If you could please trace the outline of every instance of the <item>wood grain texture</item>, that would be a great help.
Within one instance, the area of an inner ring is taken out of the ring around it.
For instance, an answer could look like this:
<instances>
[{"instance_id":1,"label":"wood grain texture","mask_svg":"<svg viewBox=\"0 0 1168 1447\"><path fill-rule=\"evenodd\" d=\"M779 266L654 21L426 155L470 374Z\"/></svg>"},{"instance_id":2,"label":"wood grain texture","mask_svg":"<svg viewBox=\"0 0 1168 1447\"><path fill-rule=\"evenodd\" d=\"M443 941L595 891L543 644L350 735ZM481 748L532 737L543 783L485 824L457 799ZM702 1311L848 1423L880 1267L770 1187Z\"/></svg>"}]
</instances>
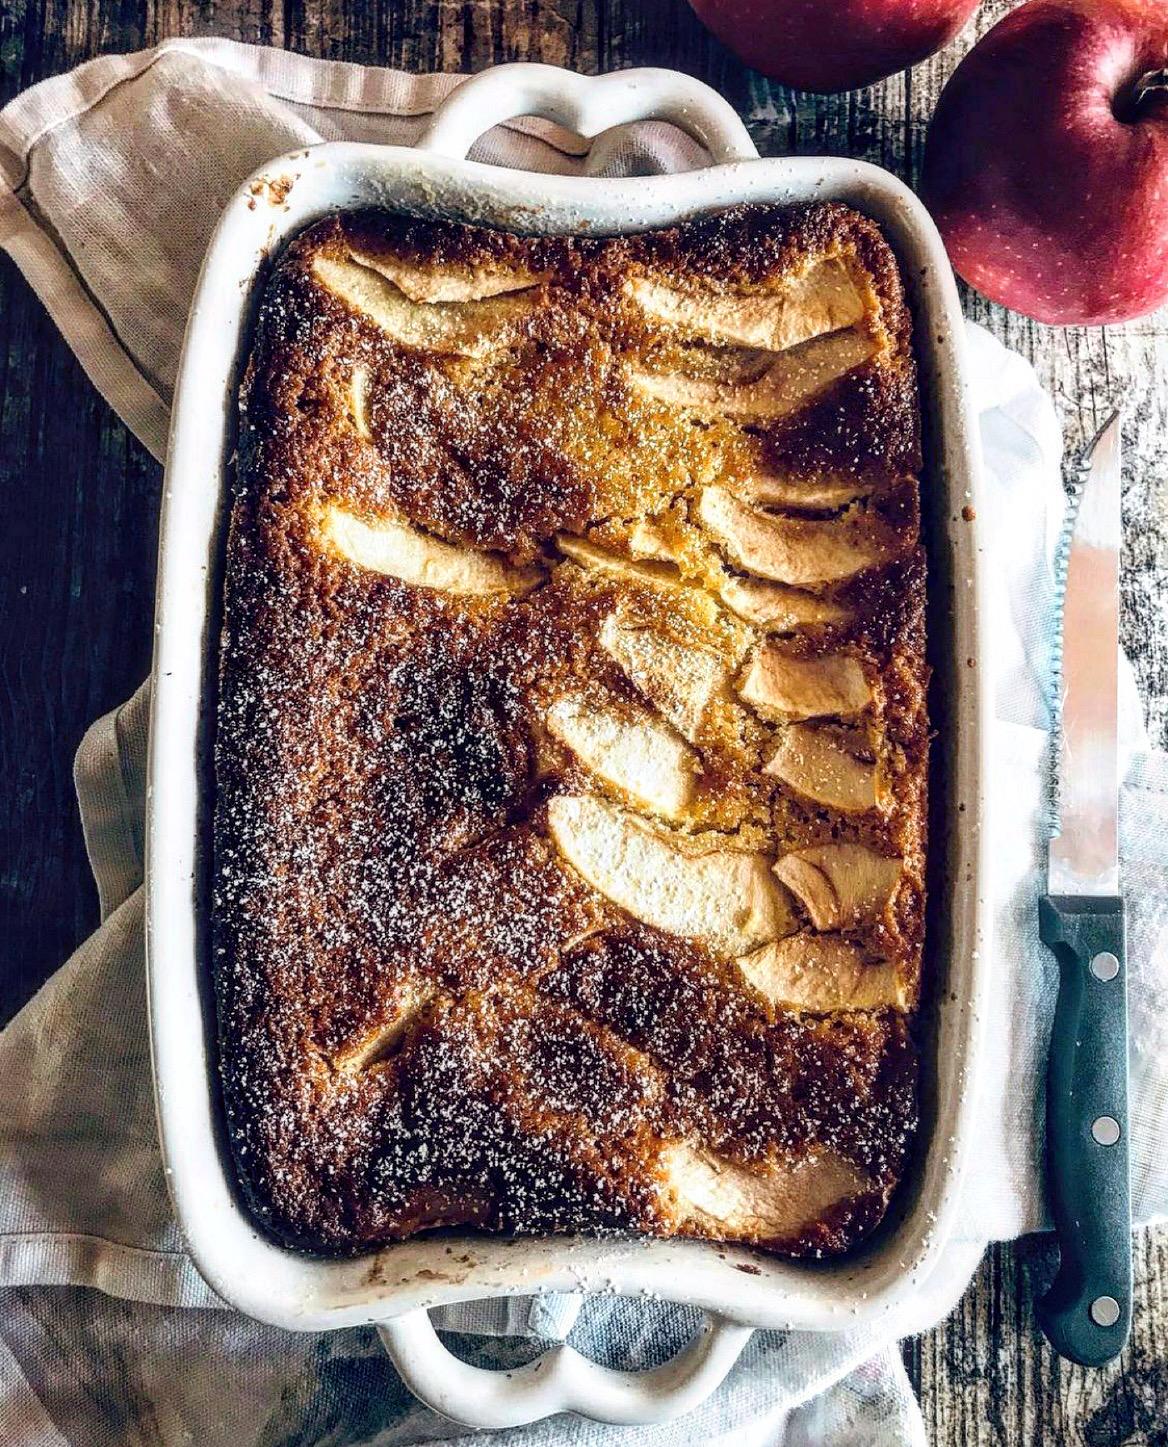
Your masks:
<instances>
[{"instance_id":1,"label":"wood grain texture","mask_svg":"<svg viewBox=\"0 0 1168 1447\"><path fill-rule=\"evenodd\" d=\"M148 669L159 469L105 408L10 262L0 261L0 488L7 524L0 531L0 762L7 806L0 815L0 1019L18 1007L96 923L96 906L72 796L71 757L88 721L127 695ZM789 93L746 71L698 25L680 0L122 0L10 0L0 7L0 99L100 52L136 49L172 34L222 35L331 58L422 69L476 70L501 60L535 59L591 71L642 64L675 66L709 81L740 107L762 152L840 152L880 163L911 182L919 167L927 120L940 87L972 37L1011 7L1010 0L986 0L975 24L947 51L912 72L861 93L827 99ZM933 1443L1004 1447L1052 1443L1089 1447L1168 1447L1168 1232L1138 1240L1136 1309L1131 1347L1114 1367L1091 1373L1055 1360L1033 1329L1033 1301L1051 1272L1050 1247L1039 1239L992 1250L951 1319L905 1348ZM1054 330L1002 311L970 293L968 313L1032 361L1057 402L1072 450L1083 443L1119 399L1128 408L1123 638L1135 662L1155 738L1168 743L1168 631L1162 624L1168 585L1168 319L1161 315L1122 328Z\"/></svg>"}]
</instances>

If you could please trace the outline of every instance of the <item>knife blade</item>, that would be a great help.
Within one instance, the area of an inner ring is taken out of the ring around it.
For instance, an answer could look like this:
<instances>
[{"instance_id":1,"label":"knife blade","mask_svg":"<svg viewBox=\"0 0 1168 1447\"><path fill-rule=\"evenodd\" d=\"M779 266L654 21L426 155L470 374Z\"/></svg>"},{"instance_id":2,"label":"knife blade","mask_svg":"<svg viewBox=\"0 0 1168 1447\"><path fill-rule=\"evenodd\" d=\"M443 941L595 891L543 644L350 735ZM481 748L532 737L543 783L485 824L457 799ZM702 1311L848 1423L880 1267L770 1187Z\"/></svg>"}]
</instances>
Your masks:
<instances>
[{"instance_id":1,"label":"knife blade","mask_svg":"<svg viewBox=\"0 0 1168 1447\"><path fill-rule=\"evenodd\" d=\"M1049 850L1048 891L1051 895L1118 896L1118 739L1119 559L1121 539L1121 423L1117 413L1103 428L1087 453L1082 485L1065 560L1066 571L1061 638L1061 694L1058 710L1054 835Z\"/></svg>"},{"instance_id":2,"label":"knife blade","mask_svg":"<svg viewBox=\"0 0 1168 1447\"><path fill-rule=\"evenodd\" d=\"M1119 564L1121 541L1121 433L1118 413L1101 430L1085 457L1082 484L1059 561L1064 576L1061 639L1055 669L1057 726L1047 895L1039 902L1040 936L1059 962L1059 985L1047 1071L1046 1152L1047 1191L1060 1249L1060 1269L1037 1311L1044 1334L1060 1354L1083 1365L1102 1365L1120 1353L1130 1330L1132 1276L1127 1094L1128 1078L1124 907L1120 891L1118 853L1118 754Z\"/></svg>"}]
</instances>

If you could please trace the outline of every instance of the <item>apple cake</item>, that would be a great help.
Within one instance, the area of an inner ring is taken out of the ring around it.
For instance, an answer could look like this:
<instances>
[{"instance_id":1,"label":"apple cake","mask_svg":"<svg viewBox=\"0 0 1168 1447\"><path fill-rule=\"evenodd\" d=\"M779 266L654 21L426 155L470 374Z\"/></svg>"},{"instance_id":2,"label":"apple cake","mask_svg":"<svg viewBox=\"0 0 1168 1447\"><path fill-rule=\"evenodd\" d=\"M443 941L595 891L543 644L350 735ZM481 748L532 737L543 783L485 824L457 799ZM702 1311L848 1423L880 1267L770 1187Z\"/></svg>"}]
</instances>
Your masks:
<instances>
[{"instance_id":1,"label":"apple cake","mask_svg":"<svg viewBox=\"0 0 1168 1447\"><path fill-rule=\"evenodd\" d=\"M230 514L216 746L213 942L228 1127L246 1200L270 1232L300 1249L345 1254L442 1226L521 1232L620 1230L746 1242L795 1256L847 1251L878 1223L905 1168L917 1120L916 1010L922 962L927 759L919 415L909 316L894 255L873 223L843 206L739 207L658 232L611 238L539 238L373 211L330 216L301 235L272 267L241 392L237 477Z\"/></svg>"}]
</instances>

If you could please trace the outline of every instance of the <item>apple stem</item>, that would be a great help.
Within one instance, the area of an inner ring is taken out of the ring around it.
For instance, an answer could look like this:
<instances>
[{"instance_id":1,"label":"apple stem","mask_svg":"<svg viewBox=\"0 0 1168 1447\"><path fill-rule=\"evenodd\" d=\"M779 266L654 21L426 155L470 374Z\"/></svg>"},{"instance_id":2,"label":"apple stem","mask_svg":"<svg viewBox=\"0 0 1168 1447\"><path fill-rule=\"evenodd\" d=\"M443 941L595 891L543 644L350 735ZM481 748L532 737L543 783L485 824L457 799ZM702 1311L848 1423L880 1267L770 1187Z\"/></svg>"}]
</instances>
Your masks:
<instances>
[{"instance_id":1,"label":"apple stem","mask_svg":"<svg viewBox=\"0 0 1168 1447\"><path fill-rule=\"evenodd\" d=\"M1154 71L1147 72L1138 79L1132 89L1130 109L1132 120L1136 119L1150 105L1154 106L1168 103L1168 66Z\"/></svg>"}]
</instances>

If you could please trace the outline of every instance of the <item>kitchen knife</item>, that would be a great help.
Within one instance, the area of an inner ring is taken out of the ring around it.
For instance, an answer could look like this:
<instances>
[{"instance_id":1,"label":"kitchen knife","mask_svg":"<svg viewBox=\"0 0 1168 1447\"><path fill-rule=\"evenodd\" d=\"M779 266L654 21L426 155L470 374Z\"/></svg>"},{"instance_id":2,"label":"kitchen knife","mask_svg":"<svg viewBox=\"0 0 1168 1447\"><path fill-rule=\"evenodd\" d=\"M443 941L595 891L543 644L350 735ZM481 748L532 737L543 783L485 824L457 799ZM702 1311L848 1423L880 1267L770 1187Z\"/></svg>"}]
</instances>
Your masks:
<instances>
[{"instance_id":1,"label":"kitchen knife","mask_svg":"<svg viewBox=\"0 0 1168 1447\"><path fill-rule=\"evenodd\" d=\"M1059 1354L1083 1365L1103 1365L1123 1350L1130 1327L1132 1269L1127 1106L1128 1066L1124 912L1118 868L1118 660L1121 444L1118 413L1101 431L1086 455L1077 508L1059 559L1064 593L1060 650L1056 651L1055 684L1059 706L1047 895L1039 903L1040 936L1059 961L1060 981L1048 1061L1046 1157L1047 1189L1061 1255L1058 1273L1037 1311L1044 1334Z\"/></svg>"}]
</instances>

